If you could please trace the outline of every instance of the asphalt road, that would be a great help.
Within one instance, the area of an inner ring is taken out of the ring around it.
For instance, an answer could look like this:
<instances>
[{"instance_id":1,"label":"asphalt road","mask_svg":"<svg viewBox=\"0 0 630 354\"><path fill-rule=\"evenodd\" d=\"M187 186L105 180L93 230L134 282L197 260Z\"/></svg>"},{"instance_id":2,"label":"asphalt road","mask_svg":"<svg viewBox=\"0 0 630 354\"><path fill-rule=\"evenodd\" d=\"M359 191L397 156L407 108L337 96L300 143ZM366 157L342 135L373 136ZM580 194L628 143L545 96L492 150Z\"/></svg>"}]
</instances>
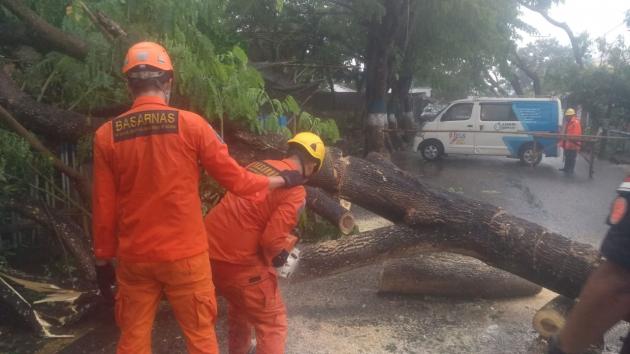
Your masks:
<instances>
[{"instance_id":1,"label":"asphalt road","mask_svg":"<svg viewBox=\"0 0 630 354\"><path fill-rule=\"evenodd\" d=\"M447 299L423 297L377 296L379 264L341 274L298 284L283 284L282 288L289 315L287 353L543 353L545 345L531 328L533 313L556 295L546 290L534 297L497 301L473 299ZM501 206L508 212L538 223L575 240L598 246L606 230L605 219L616 188L630 168L597 161L595 179L589 179L586 164L579 160L575 176L568 177L557 170L561 165L561 159L545 159L537 168L523 167L515 160L503 158L460 157L450 156L436 163L424 163L418 154L406 153L394 156L393 160L401 167L420 176L431 185ZM94 319L77 326L75 339L39 342L40 353L115 353L116 328L104 320ZM163 305L154 332L154 353L185 353L184 342L168 307ZM619 350L620 340L627 330L627 326L619 326L607 335L604 353L614 353ZM222 312L216 329L221 346L225 350L226 339L225 316ZM361 212L363 225L379 223L379 219Z\"/></svg>"}]
</instances>

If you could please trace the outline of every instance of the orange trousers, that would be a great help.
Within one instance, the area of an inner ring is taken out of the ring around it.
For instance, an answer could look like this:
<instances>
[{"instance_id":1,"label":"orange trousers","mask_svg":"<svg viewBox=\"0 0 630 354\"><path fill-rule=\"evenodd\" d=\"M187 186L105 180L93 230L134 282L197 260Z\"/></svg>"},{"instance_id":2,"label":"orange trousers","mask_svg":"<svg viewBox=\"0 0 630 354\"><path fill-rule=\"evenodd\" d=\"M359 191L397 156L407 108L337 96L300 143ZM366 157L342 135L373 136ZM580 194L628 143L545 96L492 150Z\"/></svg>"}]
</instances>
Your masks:
<instances>
[{"instance_id":1,"label":"orange trousers","mask_svg":"<svg viewBox=\"0 0 630 354\"><path fill-rule=\"evenodd\" d=\"M222 262L212 261L213 280L219 294L225 297L228 303L229 354L247 354L251 348L252 342L252 328L255 332L256 342L256 354L283 354L287 335L287 319L286 310L279 291L275 270L271 267L259 266L243 266Z\"/></svg>"},{"instance_id":2,"label":"orange trousers","mask_svg":"<svg viewBox=\"0 0 630 354\"><path fill-rule=\"evenodd\" d=\"M170 262L159 262L137 263L119 262L117 269L117 279L118 289L115 310L116 320L121 332L117 353L122 354L130 353L137 354L151 353L151 333L156 311L163 292L166 296L184 335L189 353L212 354L219 353L215 334L216 304L214 289L211 278L211 271L207 251L199 255Z\"/></svg>"}]
</instances>

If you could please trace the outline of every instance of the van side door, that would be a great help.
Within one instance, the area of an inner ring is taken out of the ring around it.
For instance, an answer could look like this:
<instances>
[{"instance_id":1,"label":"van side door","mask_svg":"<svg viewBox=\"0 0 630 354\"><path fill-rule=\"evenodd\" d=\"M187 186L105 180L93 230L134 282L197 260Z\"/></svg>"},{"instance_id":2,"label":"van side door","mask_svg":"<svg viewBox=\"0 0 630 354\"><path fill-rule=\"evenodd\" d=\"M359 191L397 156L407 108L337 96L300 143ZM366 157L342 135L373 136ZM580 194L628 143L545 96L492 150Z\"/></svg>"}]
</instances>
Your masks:
<instances>
[{"instance_id":1,"label":"van side door","mask_svg":"<svg viewBox=\"0 0 630 354\"><path fill-rule=\"evenodd\" d=\"M512 102L507 101L505 102L479 102L480 112L479 129L475 141L476 146L475 150L477 154L490 155L510 156L511 152L508 147L505 139L510 139L519 135L511 134L522 130L522 126L512 107Z\"/></svg>"},{"instance_id":2,"label":"van side door","mask_svg":"<svg viewBox=\"0 0 630 354\"><path fill-rule=\"evenodd\" d=\"M440 117L439 130L445 132L440 134L443 138L441 140L444 145L446 153L474 154L474 136L476 129L475 121L473 118L473 111L474 103L465 103L457 103L448 108Z\"/></svg>"}]
</instances>

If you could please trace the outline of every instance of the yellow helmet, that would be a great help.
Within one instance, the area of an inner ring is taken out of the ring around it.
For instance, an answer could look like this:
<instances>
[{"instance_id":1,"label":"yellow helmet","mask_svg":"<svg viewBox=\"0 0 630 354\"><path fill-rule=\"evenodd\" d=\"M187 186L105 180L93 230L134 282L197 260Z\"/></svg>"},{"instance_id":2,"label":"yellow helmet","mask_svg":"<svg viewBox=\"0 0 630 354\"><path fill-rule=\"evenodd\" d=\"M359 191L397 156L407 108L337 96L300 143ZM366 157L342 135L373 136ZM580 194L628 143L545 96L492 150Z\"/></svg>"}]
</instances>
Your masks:
<instances>
[{"instance_id":1,"label":"yellow helmet","mask_svg":"<svg viewBox=\"0 0 630 354\"><path fill-rule=\"evenodd\" d=\"M568 108L565 112L565 116L575 116L576 114L575 110L572 108Z\"/></svg>"},{"instance_id":2,"label":"yellow helmet","mask_svg":"<svg viewBox=\"0 0 630 354\"><path fill-rule=\"evenodd\" d=\"M297 134L287 142L289 146L292 144L296 144L300 146L312 157L318 161L318 165L315 172L319 171L323 164L325 156L325 146L321 138L317 135L313 133L309 132L302 132Z\"/></svg>"}]
</instances>

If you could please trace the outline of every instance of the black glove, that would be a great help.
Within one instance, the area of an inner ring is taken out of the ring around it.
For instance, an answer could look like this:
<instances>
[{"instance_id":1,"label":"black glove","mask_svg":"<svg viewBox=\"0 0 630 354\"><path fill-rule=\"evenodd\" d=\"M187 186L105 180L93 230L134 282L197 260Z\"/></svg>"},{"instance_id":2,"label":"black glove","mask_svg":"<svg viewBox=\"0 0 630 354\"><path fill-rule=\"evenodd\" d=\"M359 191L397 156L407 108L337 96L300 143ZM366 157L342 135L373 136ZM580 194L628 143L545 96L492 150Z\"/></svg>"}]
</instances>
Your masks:
<instances>
[{"instance_id":1,"label":"black glove","mask_svg":"<svg viewBox=\"0 0 630 354\"><path fill-rule=\"evenodd\" d=\"M285 187L288 188L305 184L307 180L299 171L293 170L284 170L279 172L279 176L280 176L284 179L285 183Z\"/></svg>"},{"instance_id":2,"label":"black glove","mask_svg":"<svg viewBox=\"0 0 630 354\"><path fill-rule=\"evenodd\" d=\"M559 342L557 336L553 336L553 337L549 339L549 342L547 354L566 354L560 347Z\"/></svg>"},{"instance_id":3,"label":"black glove","mask_svg":"<svg viewBox=\"0 0 630 354\"><path fill-rule=\"evenodd\" d=\"M104 299L106 303L110 305L114 303L114 296L111 287L115 284L116 278L115 274L115 270L111 262L107 262L106 264L102 265L97 265L96 268L97 282L100 292Z\"/></svg>"},{"instance_id":4,"label":"black glove","mask_svg":"<svg viewBox=\"0 0 630 354\"><path fill-rule=\"evenodd\" d=\"M278 268L283 266L286 262L288 258L289 254L286 250L282 250L279 254L272 259L272 263L273 267Z\"/></svg>"}]
</instances>

